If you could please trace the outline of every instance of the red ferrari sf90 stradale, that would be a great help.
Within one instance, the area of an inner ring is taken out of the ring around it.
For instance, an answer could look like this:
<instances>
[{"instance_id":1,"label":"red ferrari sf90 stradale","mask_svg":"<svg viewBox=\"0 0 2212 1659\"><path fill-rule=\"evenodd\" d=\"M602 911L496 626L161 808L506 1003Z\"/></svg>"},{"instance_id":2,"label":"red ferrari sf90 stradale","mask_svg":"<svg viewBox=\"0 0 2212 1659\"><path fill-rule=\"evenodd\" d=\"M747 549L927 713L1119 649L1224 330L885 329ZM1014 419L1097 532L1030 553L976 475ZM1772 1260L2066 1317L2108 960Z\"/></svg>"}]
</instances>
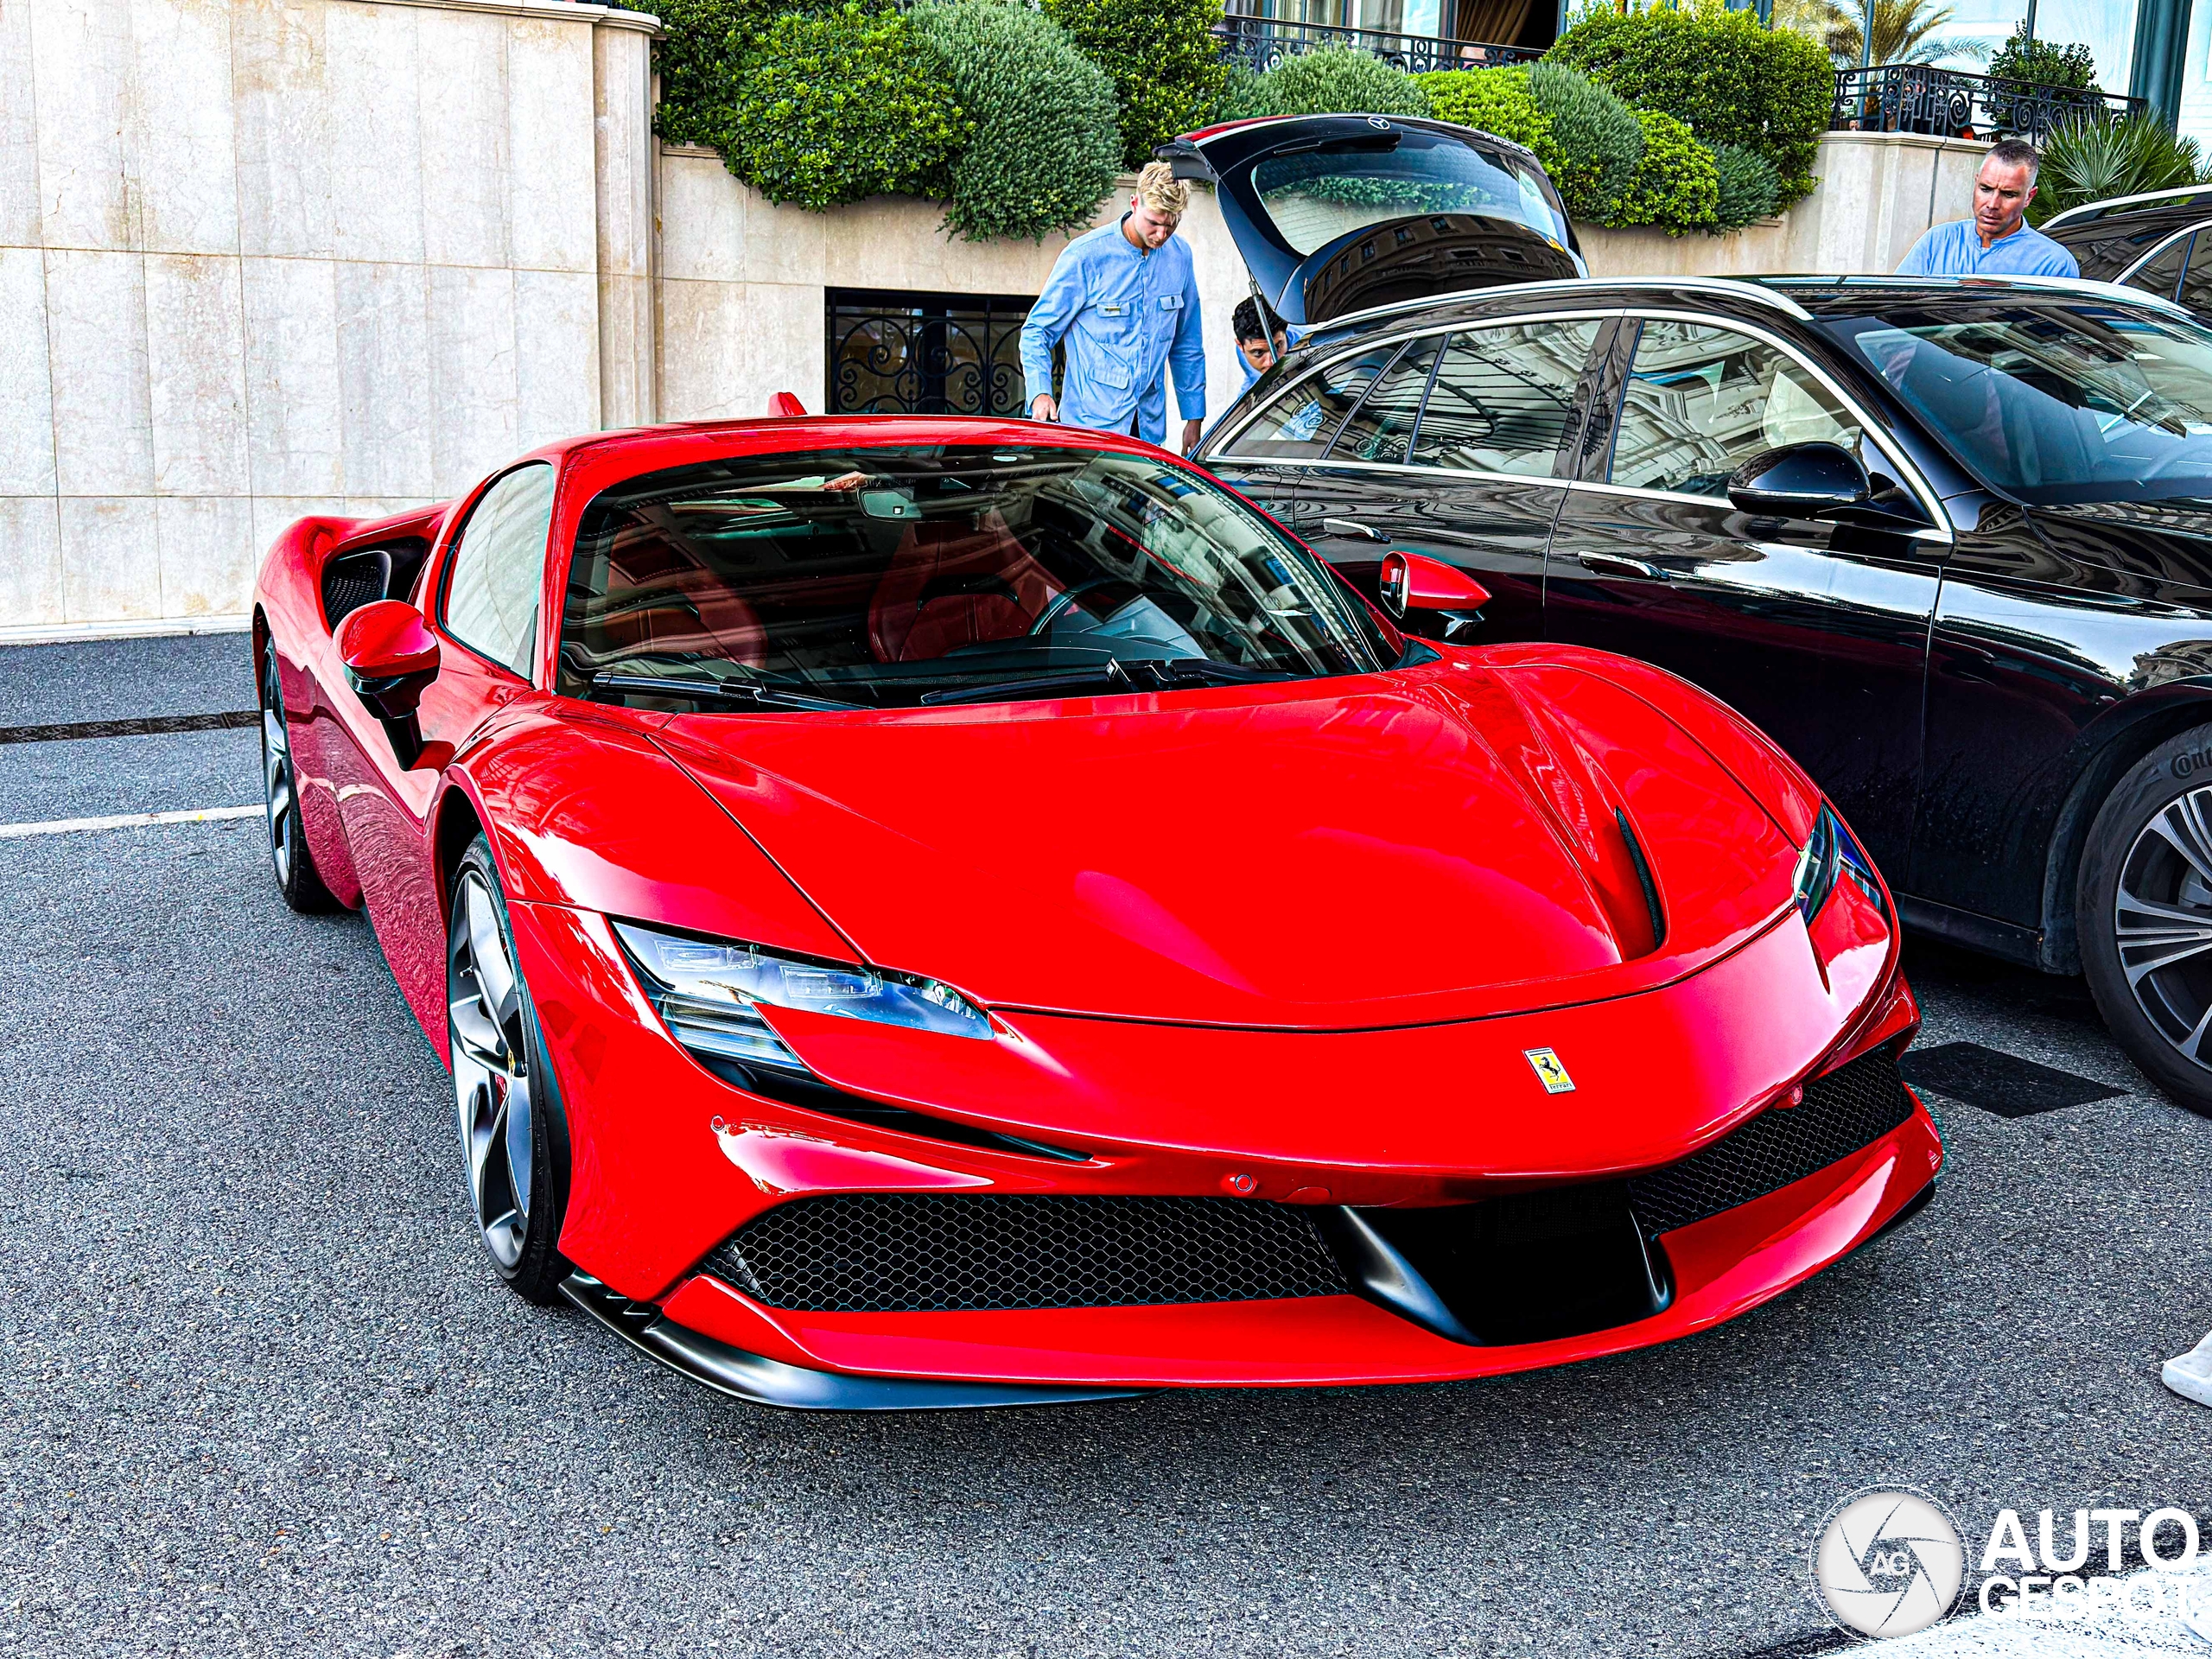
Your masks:
<instances>
[{"instance_id":1,"label":"red ferrari sf90 stradale","mask_svg":"<svg viewBox=\"0 0 2212 1659\"><path fill-rule=\"evenodd\" d=\"M1895 1224L1933 1192L1941 1144L1896 1065L1917 1022L1884 883L1798 769L1721 705L1662 672L1583 650L1433 643L1410 636L1255 508L1202 473L1136 442L1008 421L780 419L593 435L541 449L453 504L387 520L302 519L270 552L254 611L274 867L295 907L365 904L399 985L454 1076L468 1194L496 1270L533 1300L567 1296L669 1365L758 1402L849 1408L1037 1403L1171 1386L1364 1383L1471 1377L1566 1362L1678 1338L1771 1298ZM1454 610L1472 634L1483 592L1450 565L1394 553L1382 582L1388 608Z\"/></svg>"}]
</instances>

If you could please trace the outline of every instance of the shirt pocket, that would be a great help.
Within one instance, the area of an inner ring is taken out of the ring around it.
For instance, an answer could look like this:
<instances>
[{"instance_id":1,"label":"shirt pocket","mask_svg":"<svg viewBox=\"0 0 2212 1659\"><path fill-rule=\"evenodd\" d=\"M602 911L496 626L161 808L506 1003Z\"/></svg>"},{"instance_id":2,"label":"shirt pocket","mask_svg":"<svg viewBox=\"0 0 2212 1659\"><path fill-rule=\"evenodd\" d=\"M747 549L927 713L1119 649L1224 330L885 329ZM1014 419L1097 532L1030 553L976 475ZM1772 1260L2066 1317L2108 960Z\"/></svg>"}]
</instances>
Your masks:
<instances>
[{"instance_id":1,"label":"shirt pocket","mask_svg":"<svg viewBox=\"0 0 2212 1659\"><path fill-rule=\"evenodd\" d=\"M1184 308L1184 299L1180 294L1161 296L1157 302L1159 309L1163 312L1171 313L1179 312Z\"/></svg>"}]
</instances>

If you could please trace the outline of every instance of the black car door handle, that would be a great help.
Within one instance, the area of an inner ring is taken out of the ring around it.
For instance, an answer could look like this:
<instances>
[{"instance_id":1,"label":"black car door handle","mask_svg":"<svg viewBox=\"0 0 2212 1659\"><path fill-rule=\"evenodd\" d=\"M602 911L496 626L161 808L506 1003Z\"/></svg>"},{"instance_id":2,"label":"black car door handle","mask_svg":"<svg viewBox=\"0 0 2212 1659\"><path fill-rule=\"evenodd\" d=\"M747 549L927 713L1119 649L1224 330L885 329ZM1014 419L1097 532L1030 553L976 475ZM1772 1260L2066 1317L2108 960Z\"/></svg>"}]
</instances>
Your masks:
<instances>
[{"instance_id":1,"label":"black car door handle","mask_svg":"<svg viewBox=\"0 0 2212 1659\"><path fill-rule=\"evenodd\" d=\"M1324 518L1323 529L1325 533L1380 543L1388 539L1383 534L1362 523L1340 518Z\"/></svg>"},{"instance_id":2,"label":"black car door handle","mask_svg":"<svg viewBox=\"0 0 2212 1659\"><path fill-rule=\"evenodd\" d=\"M1601 552L1586 552L1579 555L1579 562L1585 569L1599 575L1638 577L1653 580L1667 580L1668 573L1654 563L1626 556Z\"/></svg>"}]
</instances>

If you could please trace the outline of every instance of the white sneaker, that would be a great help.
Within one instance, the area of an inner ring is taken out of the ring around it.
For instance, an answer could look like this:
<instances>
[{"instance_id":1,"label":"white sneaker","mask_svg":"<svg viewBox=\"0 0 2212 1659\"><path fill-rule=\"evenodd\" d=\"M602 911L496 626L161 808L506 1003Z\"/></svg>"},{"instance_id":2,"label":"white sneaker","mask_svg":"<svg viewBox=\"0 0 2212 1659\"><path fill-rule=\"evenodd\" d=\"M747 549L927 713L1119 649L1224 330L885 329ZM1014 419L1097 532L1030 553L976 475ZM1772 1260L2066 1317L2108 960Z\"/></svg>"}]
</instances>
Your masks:
<instances>
[{"instance_id":1,"label":"white sneaker","mask_svg":"<svg viewBox=\"0 0 2212 1659\"><path fill-rule=\"evenodd\" d=\"M2212 1333L2186 1354L2166 1361L2162 1369L2162 1380L2171 1390L2198 1403L2212 1407Z\"/></svg>"}]
</instances>

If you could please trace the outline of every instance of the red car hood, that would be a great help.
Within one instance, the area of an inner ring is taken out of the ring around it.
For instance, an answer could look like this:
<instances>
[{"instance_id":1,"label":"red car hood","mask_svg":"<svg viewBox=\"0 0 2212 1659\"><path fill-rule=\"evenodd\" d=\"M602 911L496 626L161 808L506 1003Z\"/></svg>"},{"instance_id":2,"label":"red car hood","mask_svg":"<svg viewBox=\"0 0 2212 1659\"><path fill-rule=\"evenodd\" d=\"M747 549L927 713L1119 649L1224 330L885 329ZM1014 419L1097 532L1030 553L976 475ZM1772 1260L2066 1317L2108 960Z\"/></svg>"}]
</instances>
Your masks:
<instances>
[{"instance_id":1,"label":"red car hood","mask_svg":"<svg viewBox=\"0 0 2212 1659\"><path fill-rule=\"evenodd\" d=\"M1499 666L1462 657L1421 669L1273 686L846 715L693 715L671 721L659 741L871 963L939 977L989 1006L1180 1022L1306 1029L1376 1028L1561 1005L1664 983L1739 945L1789 902L1796 848L1734 776L1652 702L1607 682L1603 657L1564 652ZM1665 918L1661 944L1621 821L1624 815L1646 856Z\"/></svg>"}]
</instances>

